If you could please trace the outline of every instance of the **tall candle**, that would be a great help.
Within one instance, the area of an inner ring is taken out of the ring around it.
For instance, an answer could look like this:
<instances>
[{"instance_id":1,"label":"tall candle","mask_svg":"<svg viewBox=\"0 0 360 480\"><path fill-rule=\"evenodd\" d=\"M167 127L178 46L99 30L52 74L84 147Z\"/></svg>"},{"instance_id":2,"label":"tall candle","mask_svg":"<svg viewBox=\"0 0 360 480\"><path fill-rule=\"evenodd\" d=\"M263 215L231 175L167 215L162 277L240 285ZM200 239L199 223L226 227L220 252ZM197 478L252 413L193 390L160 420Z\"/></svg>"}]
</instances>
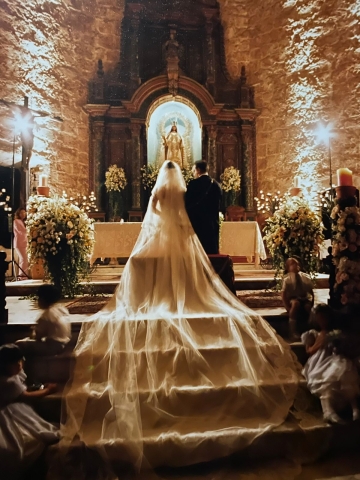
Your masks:
<instances>
[{"instance_id":1,"label":"tall candle","mask_svg":"<svg viewBox=\"0 0 360 480\"><path fill-rule=\"evenodd\" d=\"M295 176L294 178L293 185L295 188L299 188L300 186L300 178L299 176Z\"/></svg>"},{"instance_id":2,"label":"tall candle","mask_svg":"<svg viewBox=\"0 0 360 480\"><path fill-rule=\"evenodd\" d=\"M347 168L341 168L337 170L337 180L338 186L351 186L353 185L352 180L352 171Z\"/></svg>"},{"instance_id":3,"label":"tall candle","mask_svg":"<svg viewBox=\"0 0 360 480\"><path fill-rule=\"evenodd\" d=\"M44 174L39 176L39 186L43 187L47 187L48 185L48 179L47 175Z\"/></svg>"}]
</instances>

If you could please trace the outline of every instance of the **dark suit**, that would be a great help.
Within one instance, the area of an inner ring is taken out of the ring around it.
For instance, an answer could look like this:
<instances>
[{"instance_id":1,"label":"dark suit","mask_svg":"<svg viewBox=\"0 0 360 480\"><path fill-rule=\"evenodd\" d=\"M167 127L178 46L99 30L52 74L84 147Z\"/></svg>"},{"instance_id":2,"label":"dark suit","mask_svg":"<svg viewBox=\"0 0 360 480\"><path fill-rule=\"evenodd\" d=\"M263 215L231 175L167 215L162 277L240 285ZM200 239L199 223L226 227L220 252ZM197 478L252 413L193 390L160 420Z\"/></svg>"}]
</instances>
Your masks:
<instances>
[{"instance_id":1,"label":"dark suit","mask_svg":"<svg viewBox=\"0 0 360 480\"><path fill-rule=\"evenodd\" d=\"M185 200L186 209L194 230L198 237L204 249L207 254L219 254L219 215L222 192L220 185L213 179L207 175L203 175L198 178L190 181L188 185Z\"/></svg>"}]
</instances>

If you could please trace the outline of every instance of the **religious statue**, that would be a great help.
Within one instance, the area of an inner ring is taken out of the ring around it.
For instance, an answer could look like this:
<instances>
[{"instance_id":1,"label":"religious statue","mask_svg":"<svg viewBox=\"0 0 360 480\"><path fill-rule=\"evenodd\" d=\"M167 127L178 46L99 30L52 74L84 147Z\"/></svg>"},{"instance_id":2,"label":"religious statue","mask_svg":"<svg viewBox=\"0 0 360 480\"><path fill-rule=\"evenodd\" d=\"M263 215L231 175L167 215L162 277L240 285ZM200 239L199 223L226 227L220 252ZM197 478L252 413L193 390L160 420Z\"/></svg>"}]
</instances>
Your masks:
<instances>
[{"instance_id":1,"label":"religious statue","mask_svg":"<svg viewBox=\"0 0 360 480\"><path fill-rule=\"evenodd\" d=\"M179 66L181 47L175 37L176 35L176 30L171 28L170 33L170 39L166 41L165 45L164 45L167 75L168 77L168 85L169 91L173 96L177 95L178 88L179 70Z\"/></svg>"},{"instance_id":2,"label":"religious statue","mask_svg":"<svg viewBox=\"0 0 360 480\"><path fill-rule=\"evenodd\" d=\"M165 148L165 160L170 160L179 164L180 167L182 168L186 166L186 161L184 157L184 149L183 140L180 134L178 133L176 123L174 122L168 135L163 137L163 144Z\"/></svg>"}]
</instances>

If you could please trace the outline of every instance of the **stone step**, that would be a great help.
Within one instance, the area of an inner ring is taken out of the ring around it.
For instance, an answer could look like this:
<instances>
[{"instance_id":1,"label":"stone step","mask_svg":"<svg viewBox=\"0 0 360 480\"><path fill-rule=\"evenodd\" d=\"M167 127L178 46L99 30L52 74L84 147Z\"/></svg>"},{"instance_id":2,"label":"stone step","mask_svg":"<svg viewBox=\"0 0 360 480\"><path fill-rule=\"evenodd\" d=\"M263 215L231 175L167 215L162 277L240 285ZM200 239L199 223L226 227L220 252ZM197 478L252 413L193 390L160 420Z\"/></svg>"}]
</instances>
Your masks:
<instances>
[{"instance_id":1,"label":"stone step","mask_svg":"<svg viewBox=\"0 0 360 480\"><path fill-rule=\"evenodd\" d=\"M258 460L282 457L294 459L302 463L310 462L327 452L335 453L343 451L358 450L360 439L360 422L351 422L341 425L329 425L323 422L321 411L306 415L306 420L301 420L295 415L290 413L286 421L281 425L262 434L246 447L246 430L233 427L228 421L218 422L213 426L205 422L206 430L201 427L205 424L200 419L195 425L193 421L181 425L181 429L175 425L166 431L150 432L144 431L143 444L145 458L149 460L152 467L166 466L175 467L213 460L215 451L217 458L226 457L231 453L233 460L239 461L251 459ZM109 456L116 459L113 464L115 471L119 474L119 478L123 478L123 468L127 466L129 457L128 452L131 446L124 441L117 441L102 445ZM64 465L61 453L69 454L68 447L60 445L49 448L49 462L60 471ZM71 458L80 461L85 458L83 445L75 444L70 447ZM148 480L148 473L145 471L135 477L139 480ZM94 455L97 450L95 443L88 445L90 455ZM189 458L189 451L191 451L191 462Z\"/></svg>"},{"instance_id":2,"label":"stone step","mask_svg":"<svg viewBox=\"0 0 360 480\"><path fill-rule=\"evenodd\" d=\"M264 290L273 288L275 286L275 282L273 278L266 275L262 276L259 274L252 276L251 273L244 275L235 275L235 287L237 291L246 290ZM90 282L83 282L83 286L84 294L113 294L119 282L119 278L108 279L105 277L101 280L96 280L95 278ZM26 280L27 281L15 282L6 282L6 296L26 296L35 295L39 286L44 283L42 281ZM328 276L322 275L316 278L314 288L322 289L323 288L329 288L328 280Z\"/></svg>"},{"instance_id":3,"label":"stone step","mask_svg":"<svg viewBox=\"0 0 360 480\"><path fill-rule=\"evenodd\" d=\"M297 387L294 383L264 383L257 389L247 381L235 383L224 386L205 386L200 388L191 386L171 387L168 392L162 388L153 391L148 389L140 389L138 393L140 410L143 421L143 428L151 428L153 424L161 424L163 428L168 427L167 422L173 423L174 419L171 415L189 418L195 422L200 413L211 415L219 409L224 409L227 404L226 414L246 426L246 422L251 418L263 417L268 419L271 413L265 409L259 397L259 390L265 397L278 389L287 390L291 396L295 393L294 388L298 388L298 394L307 408L315 404L318 411L317 399L311 395L307 388L305 380L303 378ZM64 420L64 412L61 412L65 385L58 385L58 391L45 397L31 399L31 404L38 414L50 422L57 423ZM101 396L87 393L87 385L85 385L75 393L67 394L67 400L76 405L86 404L87 415L96 415L98 411L107 410L111 407L106 390ZM150 395L156 394L156 404L159 409L166 412L171 416L166 416L160 420L148 400Z\"/></svg>"},{"instance_id":4,"label":"stone step","mask_svg":"<svg viewBox=\"0 0 360 480\"><path fill-rule=\"evenodd\" d=\"M54 356L27 356L25 367L29 384L46 383L65 383L71 377L75 363L75 356L70 345L62 354ZM215 369L221 367L226 368L237 360L238 351L236 346L225 346L221 348L199 348L198 351L211 368ZM167 363L172 362L176 359L176 368L183 372L187 372L187 360L185 352L174 348L165 352L155 351L154 359L161 376L161 371ZM291 342L291 348L297 357L299 362L304 365L307 359L307 355L304 347L301 342ZM145 350L135 352L136 360L138 365L145 365L148 360ZM118 352L119 362L123 356L125 361L128 354L125 352ZM94 354L93 363L96 357ZM99 354L101 359L103 354Z\"/></svg>"},{"instance_id":5,"label":"stone step","mask_svg":"<svg viewBox=\"0 0 360 480\"><path fill-rule=\"evenodd\" d=\"M24 338L29 336L30 328L35 324L31 323L9 323L8 325L0 324L0 345L6 343L12 343L19 339ZM277 333L284 338L288 338L288 316L285 314L273 314L269 313L261 316L277 331ZM83 322L72 322L72 344L75 344Z\"/></svg>"}]
</instances>

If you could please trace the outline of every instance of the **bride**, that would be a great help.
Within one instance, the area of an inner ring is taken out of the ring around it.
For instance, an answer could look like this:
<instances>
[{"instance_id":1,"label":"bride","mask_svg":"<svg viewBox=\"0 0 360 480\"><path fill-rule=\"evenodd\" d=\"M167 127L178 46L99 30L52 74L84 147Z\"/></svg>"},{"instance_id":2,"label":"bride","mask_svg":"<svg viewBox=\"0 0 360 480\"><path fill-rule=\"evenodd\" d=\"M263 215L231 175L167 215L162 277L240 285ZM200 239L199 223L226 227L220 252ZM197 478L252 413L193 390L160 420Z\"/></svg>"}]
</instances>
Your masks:
<instances>
[{"instance_id":1,"label":"bride","mask_svg":"<svg viewBox=\"0 0 360 480\"><path fill-rule=\"evenodd\" d=\"M184 465L228 455L249 445L255 438L284 421L293 402L298 384L297 362L290 349L264 320L230 293L215 273L191 225L184 206L185 183L178 165L167 160L161 168L137 242L129 259L116 292L107 306L83 325L75 350L76 362L72 380L66 389L62 445L69 445L78 438L87 446L101 449L109 461L130 461L139 468L145 465Z\"/></svg>"}]
</instances>

